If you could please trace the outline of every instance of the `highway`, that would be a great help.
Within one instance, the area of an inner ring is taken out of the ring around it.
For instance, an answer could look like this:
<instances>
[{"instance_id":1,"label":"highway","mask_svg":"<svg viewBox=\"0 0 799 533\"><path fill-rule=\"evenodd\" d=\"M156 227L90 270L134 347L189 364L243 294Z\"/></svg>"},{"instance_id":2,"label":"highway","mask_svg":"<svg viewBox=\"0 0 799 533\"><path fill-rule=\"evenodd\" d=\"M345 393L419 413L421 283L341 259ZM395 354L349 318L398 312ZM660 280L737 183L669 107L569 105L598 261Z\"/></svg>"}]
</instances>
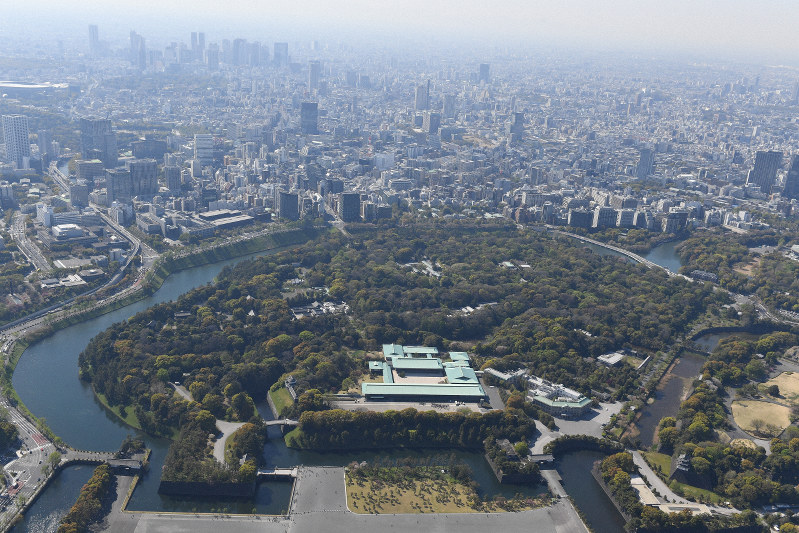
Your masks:
<instances>
[{"instance_id":1,"label":"highway","mask_svg":"<svg viewBox=\"0 0 799 533\"><path fill-rule=\"evenodd\" d=\"M25 220L26 216L19 211L14 214L12 225L10 232L12 238L17 245L19 249L36 269L45 273L49 272L53 269L36 244L30 241L25 234Z\"/></svg>"}]
</instances>

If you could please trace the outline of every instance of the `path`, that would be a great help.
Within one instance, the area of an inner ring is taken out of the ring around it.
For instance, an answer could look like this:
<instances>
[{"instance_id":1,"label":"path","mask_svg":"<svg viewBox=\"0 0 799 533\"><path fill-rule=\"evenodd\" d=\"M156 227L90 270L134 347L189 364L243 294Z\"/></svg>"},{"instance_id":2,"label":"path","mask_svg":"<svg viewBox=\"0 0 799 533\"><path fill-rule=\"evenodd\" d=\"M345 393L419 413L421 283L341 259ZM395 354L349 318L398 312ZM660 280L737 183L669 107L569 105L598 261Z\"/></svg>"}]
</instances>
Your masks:
<instances>
[{"instance_id":1,"label":"path","mask_svg":"<svg viewBox=\"0 0 799 533\"><path fill-rule=\"evenodd\" d=\"M214 443L213 455L217 461L224 465L225 462L225 445L227 438L245 424L242 422L229 422L216 419L216 425L222 434L222 435L218 437Z\"/></svg>"}]
</instances>

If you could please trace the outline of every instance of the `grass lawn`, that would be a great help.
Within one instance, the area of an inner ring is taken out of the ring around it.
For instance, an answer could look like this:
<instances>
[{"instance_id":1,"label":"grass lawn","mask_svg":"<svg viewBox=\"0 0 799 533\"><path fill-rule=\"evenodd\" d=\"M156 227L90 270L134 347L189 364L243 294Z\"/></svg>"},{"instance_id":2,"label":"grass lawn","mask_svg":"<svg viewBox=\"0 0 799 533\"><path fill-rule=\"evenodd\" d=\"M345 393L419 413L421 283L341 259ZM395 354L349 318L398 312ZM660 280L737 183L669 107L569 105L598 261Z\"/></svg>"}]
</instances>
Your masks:
<instances>
[{"instance_id":1,"label":"grass lawn","mask_svg":"<svg viewBox=\"0 0 799 533\"><path fill-rule=\"evenodd\" d=\"M679 494L681 494L685 497L692 500L698 500L700 499L705 502L710 502L714 504L720 504L727 500L723 497L711 491L673 481L670 484L670 488Z\"/></svg>"},{"instance_id":2,"label":"grass lawn","mask_svg":"<svg viewBox=\"0 0 799 533\"><path fill-rule=\"evenodd\" d=\"M775 398L775 400L785 402L791 405L799 405L799 373L789 372L784 372L769 380L760 386L763 390L772 385L778 385L780 392L780 398Z\"/></svg>"},{"instance_id":3,"label":"grass lawn","mask_svg":"<svg viewBox=\"0 0 799 533\"><path fill-rule=\"evenodd\" d=\"M642 452L642 454L655 471L659 468L661 473L665 476L670 475L671 456L657 452Z\"/></svg>"},{"instance_id":4,"label":"grass lawn","mask_svg":"<svg viewBox=\"0 0 799 533\"><path fill-rule=\"evenodd\" d=\"M736 401L732 403L732 412L736 424L748 433L756 433L761 435L778 436L790 423L790 408L786 406L762 401L755 401L748 400L744 401ZM766 426L772 426L770 429Z\"/></svg>"},{"instance_id":5,"label":"grass lawn","mask_svg":"<svg viewBox=\"0 0 799 533\"><path fill-rule=\"evenodd\" d=\"M272 399L277 410L278 414L282 413L283 409L288 406L292 405L293 401L288 391L285 387L281 387L276 391L270 391L269 394Z\"/></svg>"},{"instance_id":6,"label":"grass lawn","mask_svg":"<svg viewBox=\"0 0 799 533\"><path fill-rule=\"evenodd\" d=\"M100 393L96 393L97 397L103 405L128 425L137 429L142 430L141 425L135 413L134 409L130 408L126 408L126 415L122 416L121 410L119 406L115 406L113 407L109 405L106 396Z\"/></svg>"}]
</instances>

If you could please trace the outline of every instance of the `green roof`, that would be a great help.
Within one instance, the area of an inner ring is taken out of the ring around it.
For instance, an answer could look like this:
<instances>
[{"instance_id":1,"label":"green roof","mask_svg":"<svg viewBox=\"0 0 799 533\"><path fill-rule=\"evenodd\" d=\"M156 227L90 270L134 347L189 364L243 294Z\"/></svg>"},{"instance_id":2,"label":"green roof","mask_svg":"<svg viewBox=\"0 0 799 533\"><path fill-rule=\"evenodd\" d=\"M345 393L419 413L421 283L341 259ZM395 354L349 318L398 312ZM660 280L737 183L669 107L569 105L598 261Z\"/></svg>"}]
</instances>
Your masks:
<instances>
[{"instance_id":1,"label":"green roof","mask_svg":"<svg viewBox=\"0 0 799 533\"><path fill-rule=\"evenodd\" d=\"M424 384L397 384L375 383L362 383L362 395L367 396L429 396L452 397L471 397L477 399L484 397L485 393L482 387L478 384L459 385L445 384L436 384L432 385Z\"/></svg>"},{"instance_id":2,"label":"green roof","mask_svg":"<svg viewBox=\"0 0 799 533\"><path fill-rule=\"evenodd\" d=\"M383 379L384 383L388 383L390 384L394 382L392 369L389 365L385 364L383 366Z\"/></svg>"},{"instance_id":3,"label":"green roof","mask_svg":"<svg viewBox=\"0 0 799 533\"><path fill-rule=\"evenodd\" d=\"M459 366L450 366L445 368L447 379L450 384L478 383L478 381L474 370L469 367Z\"/></svg>"},{"instance_id":4,"label":"green roof","mask_svg":"<svg viewBox=\"0 0 799 533\"><path fill-rule=\"evenodd\" d=\"M449 352L449 356L450 358L453 362L458 361L464 361L468 362L469 361L469 357L467 353L465 352Z\"/></svg>"},{"instance_id":5,"label":"green roof","mask_svg":"<svg viewBox=\"0 0 799 533\"><path fill-rule=\"evenodd\" d=\"M403 350L405 354L438 354L438 349L434 347L416 346L404 346Z\"/></svg>"},{"instance_id":6,"label":"green roof","mask_svg":"<svg viewBox=\"0 0 799 533\"><path fill-rule=\"evenodd\" d=\"M395 357L392 361L392 366L397 370L418 370L439 371L443 368L440 359L424 359L404 357L403 358Z\"/></svg>"},{"instance_id":7,"label":"green roof","mask_svg":"<svg viewBox=\"0 0 799 533\"><path fill-rule=\"evenodd\" d=\"M403 346L394 344L383 344L383 353L386 358L397 356L402 357L404 356Z\"/></svg>"}]
</instances>

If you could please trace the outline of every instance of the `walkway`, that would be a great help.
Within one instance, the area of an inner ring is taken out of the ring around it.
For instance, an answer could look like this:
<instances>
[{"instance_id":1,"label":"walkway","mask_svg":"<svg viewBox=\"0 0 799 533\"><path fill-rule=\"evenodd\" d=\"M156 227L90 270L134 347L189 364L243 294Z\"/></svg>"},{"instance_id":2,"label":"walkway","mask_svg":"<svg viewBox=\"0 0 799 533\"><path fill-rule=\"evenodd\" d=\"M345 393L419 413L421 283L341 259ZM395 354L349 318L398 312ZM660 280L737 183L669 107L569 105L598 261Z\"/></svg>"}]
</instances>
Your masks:
<instances>
[{"instance_id":1,"label":"walkway","mask_svg":"<svg viewBox=\"0 0 799 533\"><path fill-rule=\"evenodd\" d=\"M213 455L220 464L225 464L225 445L228 438L231 435L237 430L245 424L242 422L229 422L217 419L216 421L216 425L222 435L218 437L214 443Z\"/></svg>"},{"instance_id":2,"label":"walkway","mask_svg":"<svg viewBox=\"0 0 799 533\"><path fill-rule=\"evenodd\" d=\"M265 424L267 426L289 426L293 427L299 425L299 421L290 419L275 419L277 420L266 421Z\"/></svg>"}]
</instances>

